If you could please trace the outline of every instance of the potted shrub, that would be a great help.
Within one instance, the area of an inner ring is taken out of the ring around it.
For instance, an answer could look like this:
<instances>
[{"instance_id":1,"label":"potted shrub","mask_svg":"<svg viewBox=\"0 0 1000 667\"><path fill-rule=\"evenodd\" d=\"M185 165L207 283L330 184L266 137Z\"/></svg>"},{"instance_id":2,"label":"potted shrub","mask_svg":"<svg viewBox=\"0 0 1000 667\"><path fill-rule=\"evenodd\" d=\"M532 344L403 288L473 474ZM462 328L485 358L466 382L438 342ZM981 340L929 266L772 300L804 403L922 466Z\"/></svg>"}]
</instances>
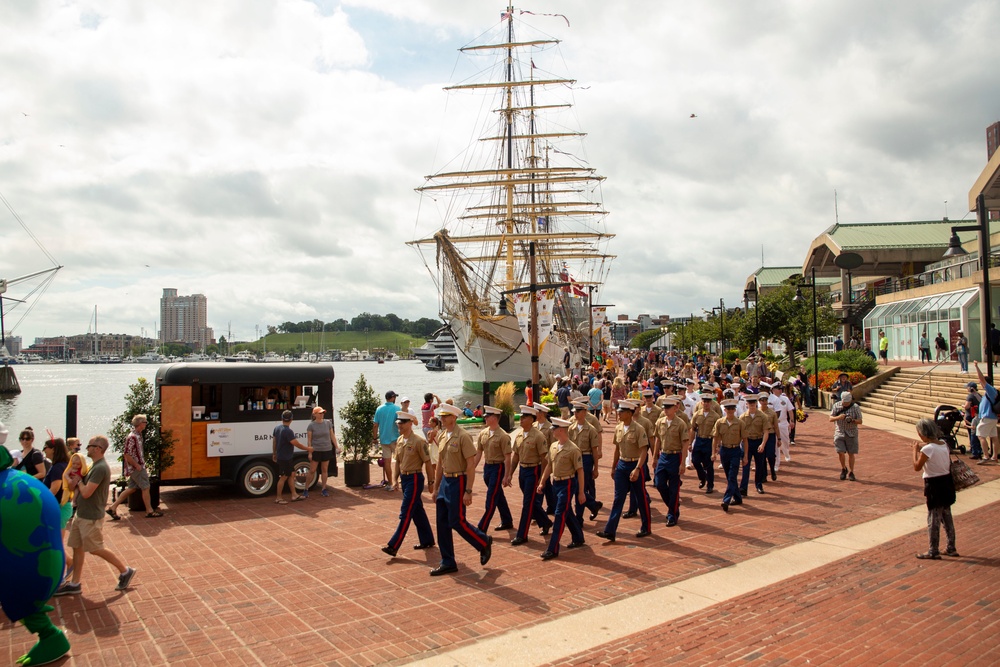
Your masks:
<instances>
[{"instance_id":1,"label":"potted shrub","mask_svg":"<svg viewBox=\"0 0 1000 667\"><path fill-rule=\"evenodd\" d=\"M516 385L512 382L508 382L501 385L496 391L494 395L495 407L499 408L503 412L500 416L499 423L500 427L508 432L512 431L513 419L516 411L514 400L514 395L516 391Z\"/></svg>"},{"instance_id":2,"label":"potted shrub","mask_svg":"<svg viewBox=\"0 0 1000 667\"><path fill-rule=\"evenodd\" d=\"M125 410L113 420L108 436L112 449L118 453L118 462L123 460L122 453L127 437L132 430L131 421L136 414L143 414L147 416L148 423L143 434L143 452L146 468L150 476L150 494L153 510L159 507L160 474L174 463L172 452L174 441L169 431L163 431L159 404L155 403L155 394L154 385L145 378L139 378L136 383L129 386ZM137 492L127 498L130 511L142 511L144 508L141 494ZM117 486L124 486L128 481L123 477L116 481Z\"/></svg>"},{"instance_id":3,"label":"potted shrub","mask_svg":"<svg viewBox=\"0 0 1000 667\"><path fill-rule=\"evenodd\" d=\"M370 482L370 461L373 450L372 431L375 411L379 406L379 400L362 373L353 387L351 400L340 410L341 428L339 440L344 455L344 474L345 484L349 487L362 487Z\"/></svg>"}]
</instances>

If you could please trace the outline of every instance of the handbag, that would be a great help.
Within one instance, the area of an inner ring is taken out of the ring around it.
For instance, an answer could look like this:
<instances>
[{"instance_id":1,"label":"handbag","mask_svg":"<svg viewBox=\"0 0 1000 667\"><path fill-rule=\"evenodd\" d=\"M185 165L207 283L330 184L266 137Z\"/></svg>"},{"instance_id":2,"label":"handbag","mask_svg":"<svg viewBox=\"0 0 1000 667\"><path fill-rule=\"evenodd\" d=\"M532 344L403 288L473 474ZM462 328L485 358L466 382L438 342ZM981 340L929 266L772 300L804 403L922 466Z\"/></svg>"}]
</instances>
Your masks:
<instances>
[{"instance_id":1,"label":"handbag","mask_svg":"<svg viewBox=\"0 0 1000 667\"><path fill-rule=\"evenodd\" d=\"M963 461L959 459L951 459L950 471L956 491L965 489L979 483L980 479L976 473Z\"/></svg>"}]
</instances>

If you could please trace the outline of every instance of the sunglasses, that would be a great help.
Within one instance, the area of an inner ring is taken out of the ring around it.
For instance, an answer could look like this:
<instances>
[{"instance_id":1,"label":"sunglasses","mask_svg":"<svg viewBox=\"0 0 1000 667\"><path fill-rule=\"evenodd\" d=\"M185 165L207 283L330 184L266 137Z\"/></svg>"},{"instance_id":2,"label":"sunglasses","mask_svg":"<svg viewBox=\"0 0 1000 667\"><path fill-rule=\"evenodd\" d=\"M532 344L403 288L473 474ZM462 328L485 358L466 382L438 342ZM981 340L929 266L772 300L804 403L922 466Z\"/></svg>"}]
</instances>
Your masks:
<instances>
[{"instance_id":1,"label":"sunglasses","mask_svg":"<svg viewBox=\"0 0 1000 667\"><path fill-rule=\"evenodd\" d=\"M29 436L23 436L18 439L21 441L33 441L34 438Z\"/></svg>"},{"instance_id":2,"label":"sunglasses","mask_svg":"<svg viewBox=\"0 0 1000 667\"><path fill-rule=\"evenodd\" d=\"M86 448L87 449L96 448L100 448L100 446L95 444L88 444Z\"/></svg>"}]
</instances>

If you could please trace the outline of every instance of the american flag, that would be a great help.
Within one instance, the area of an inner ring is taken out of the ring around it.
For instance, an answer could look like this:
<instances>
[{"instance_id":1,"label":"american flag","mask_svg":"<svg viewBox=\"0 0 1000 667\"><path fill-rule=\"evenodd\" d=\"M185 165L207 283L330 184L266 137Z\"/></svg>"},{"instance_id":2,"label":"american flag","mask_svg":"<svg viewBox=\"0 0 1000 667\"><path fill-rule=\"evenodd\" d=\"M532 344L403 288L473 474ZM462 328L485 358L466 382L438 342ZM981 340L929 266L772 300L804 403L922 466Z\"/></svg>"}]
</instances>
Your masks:
<instances>
[{"instance_id":1,"label":"american flag","mask_svg":"<svg viewBox=\"0 0 1000 667\"><path fill-rule=\"evenodd\" d=\"M501 20L507 20L511 18L512 18L512 13L507 11L505 11L501 13Z\"/></svg>"}]
</instances>

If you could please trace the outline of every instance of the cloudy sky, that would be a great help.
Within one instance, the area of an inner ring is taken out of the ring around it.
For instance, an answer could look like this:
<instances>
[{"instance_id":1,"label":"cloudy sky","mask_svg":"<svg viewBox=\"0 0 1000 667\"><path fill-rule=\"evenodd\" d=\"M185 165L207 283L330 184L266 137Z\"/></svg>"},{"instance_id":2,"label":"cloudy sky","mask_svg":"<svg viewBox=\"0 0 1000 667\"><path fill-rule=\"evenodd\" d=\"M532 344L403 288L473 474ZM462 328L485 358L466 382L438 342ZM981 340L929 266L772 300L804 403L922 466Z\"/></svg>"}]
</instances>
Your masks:
<instances>
[{"instance_id":1,"label":"cloudy sky","mask_svg":"<svg viewBox=\"0 0 1000 667\"><path fill-rule=\"evenodd\" d=\"M366 310L412 318L437 315L436 292L419 256L402 242L435 231L417 215L422 177L438 168L468 136L451 136L445 119L451 97L440 89L462 71L457 49L498 28L503 3L449 0L175 0L171 2L4 0L0 10L0 192L63 269L16 331L28 343L36 336L84 333L97 304L102 332L152 334L163 287L208 296L210 326L237 339L252 338L255 326L317 318L329 321ZM1000 20L1000 4L990 0L884 2L875 0L724 2L535 0L518 8L568 17L520 16L540 33L563 40L558 52L546 53L545 70L579 80L573 96L590 163L606 178L603 193L616 261L600 299L622 313L681 314L740 298L744 278L760 266L761 244L767 265L800 265L809 242L834 221L834 189L842 222L937 219L965 217L969 188L986 163L985 128L1000 117L1000 88L991 49ZM0 235L4 256L0 277L14 278L52 265L9 211L0 205ZM38 283L12 285L7 295L23 299ZM5 318L8 326L19 322L22 307Z\"/></svg>"}]
</instances>

